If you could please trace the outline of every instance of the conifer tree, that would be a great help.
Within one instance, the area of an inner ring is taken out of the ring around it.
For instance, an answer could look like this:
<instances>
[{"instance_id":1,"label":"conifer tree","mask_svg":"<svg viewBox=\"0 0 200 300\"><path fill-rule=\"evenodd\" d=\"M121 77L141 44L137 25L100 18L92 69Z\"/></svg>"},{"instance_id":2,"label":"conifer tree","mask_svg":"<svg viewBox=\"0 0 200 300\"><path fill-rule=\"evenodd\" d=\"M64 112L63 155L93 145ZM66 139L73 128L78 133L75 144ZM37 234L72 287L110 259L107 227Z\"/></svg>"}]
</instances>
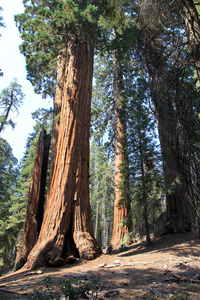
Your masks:
<instances>
[{"instance_id":1,"label":"conifer tree","mask_svg":"<svg viewBox=\"0 0 200 300\"><path fill-rule=\"evenodd\" d=\"M17 159L13 156L11 147L5 139L0 138L0 250L0 276L2 275L4 266L5 264L9 264L12 257L10 254L11 249L14 244L16 236L15 237L16 229L10 227L10 220L9 220L12 215L11 206L12 208L12 195L14 192L16 185L16 181L18 177L18 168L16 167Z\"/></svg>"},{"instance_id":2,"label":"conifer tree","mask_svg":"<svg viewBox=\"0 0 200 300\"><path fill-rule=\"evenodd\" d=\"M19 108L23 102L24 96L25 96L22 92L20 83L19 85L16 79L10 83L10 84L8 88L3 89L1 93L0 94L0 108L2 111L0 117L0 134L6 124L7 125L11 125L13 129L15 125L12 120L8 118L11 112L18 112Z\"/></svg>"},{"instance_id":3,"label":"conifer tree","mask_svg":"<svg viewBox=\"0 0 200 300\"><path fill-rule=\"evenodd\" d=\"M50 181L43 223L37 243L29 255L26 266L31 269L43 265L50 265L59 258L65 258L72 253L90 259L94 258L100 251L93 234L91 211L89 200L89 144L90 110L93 68L94 39L98 36L97 20L99 13L95 1L89 4L85 1L24 1L25 12L17 17L18 26L22 34L23 42L20 49L26 58L28 77L35 87L36 92L42 92L44 96L48 94L55 94L55 110L57 114L56 125L54 124L52 157L53 161L50 172ZM56 69L57 71L57 87L56 84Z\"/></svg>"},{"instance_id":4,"label":"conifer tree","mask_svg":"<svg viewBox=\"0 0 200 300\"><path fill-rule=\"evenodd\" d=\"M162 1L162 5L156 1L152 2L140 1L140 18L138 19L142 28L141 33L141 48L144 54L149 75L151 90L151 95L154 106L157 119L163 162L165 182L167 192L166 199L167 212L168 232L182 232L189 231L196 211L194 207L193 199L188 195L187 190L188 183L184 179L185 175L182 171L181 163L178 158L182 152L178 142L185 143L179 133L181 128L179 119L180 107L184 110L183 106L181 105L182 99L190 102L188 96L191 92L190 87L187 92L186 86L189 87L186 82L190 81L193 90L192 95L197 96L191 72L194 71L194 62L190 53L186 49L187 39L184 31L182 19L179 10L174 11L170 4ZM184 113L185 115L188 106L184 106L186 109ZM190 164L188 160L188 169ZM152 14L154 17L151 21ZM193 183L190 185L197 185Z\"/></svg>"},{"instance_id":5,"label":"conifer tree","mask_svg":"<svg viewBox=\"0 0 200 300\"><path fill-rule=\"evenodd\" d=\"M112 160L106 152L105 148L102 144L102 139L98 138L96 142L95 137L95 131L92 137L91 147L90 164L90 193L91 205L93 214L93 224L95 231L95 237L99 243L103 247L108 246L112 234L113 220L113 214L114 192L114 178L113 165Z\"/></svg>"},{"instance_id":6,"label":"conifer tree","mask_svg":"<svg viewBox=\"0 0 200 300\"><path fill-rule=\"evenodd\" d=\"M109 246L108 251L114 251L119 249L124 244L129 243L132 224L130 198L129 183L129 171L126 138L126 129L125 100L123 96L124 83L123 82L124 62L129 59L130 52L136 40L137 30L131 14L131 5L126 1L119 1L105 1L104 3L106 8L100 20L108 33L108 41L107 45L108 53L111 53L112 60L113 94L114 135L115 149L115 197L114 212L113 235Z\"/></svg>"},{"instance_id":7,"label":"conifer tree","mask_svg":"<svg viewBox=\"0 0 200 300\"><path fill-rule=\"evenodd\" d=\"M8 221L10 229L15 232L15 237L17 237L15 245L16 256L15 261L15 268L17 268L17 263L20 257L23 244L23 239L22 235L24 232L24 225L26 216L27 204L31 182L32 181L34 164L37 144L38 142L40 131L43 129L50 131L52 130L52 118L53 114L52 110L40 109L31 114L36 123L34 127L34 131L28 136L25 149L26 149L23 157L20 163L19 167L20 173L17 179L15 187L11 199L11 206L9 210L10 213Z\"/></svg>"},{"instance_id":8,"label":"conifer tree","mask_svg":"<svg viewBox=\"0 0 200 300\"><path fill-rule=\"evenodd\" d=\"M148 100L149 97L148 84L145 78L141 76L140 78L134 73L133 81L129 80L127 87L129 98L128 111L129 109L128 128L128 139L130 158L129 156L131 177L132 195L132 200L133 228L135 234L139 233L141 236L145 234L148 245L151 244L150 233L154 231L155 223L159 213L161 212L163 191L161 159L159 152L156 131L155 133L156 127L155 119L150 110ZM134 68L136 73L138 68Z\"/></svg>"}]
</instances>

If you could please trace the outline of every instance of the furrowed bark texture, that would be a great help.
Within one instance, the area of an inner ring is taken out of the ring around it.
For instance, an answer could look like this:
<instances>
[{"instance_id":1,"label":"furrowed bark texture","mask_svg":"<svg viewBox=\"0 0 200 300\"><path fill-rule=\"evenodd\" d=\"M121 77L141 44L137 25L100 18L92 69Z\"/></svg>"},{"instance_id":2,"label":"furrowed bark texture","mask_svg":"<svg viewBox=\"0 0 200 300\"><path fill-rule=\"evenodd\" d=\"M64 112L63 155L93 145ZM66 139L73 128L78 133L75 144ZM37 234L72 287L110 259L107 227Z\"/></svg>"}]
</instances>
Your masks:
<instances>
[{"instance_id":1,"label":"furrowed bark texture","mask_svg":"<svg viewBox=\"0 0 200 300\"><path fill-rule=\"evenodd\" d=\"M63 95L63 90L65 74L66 56L66 48L64 48L63 51L63 56L58 57L57 66L57 83L55 92L54 103L54 115L53 128L52 143L51 162L49 178L49 187L51 186L50 183L52 178L54 167L56 157L57 149L57 145L59 128L60 120L61 106ZM49 190L48 188L48 192L49 194Z\"/></svg>"},{"instance_id":2,"label":"furrowed bark texture","mask_svg":"<svg viewBox=\"0 0 200 300\"><path fill-rule=\"evenodd\" d=\"M194 66L196 70L198 80L200 80L200 20L199 15L193 0L179 0L181 9L181 14L183 18L185 25L185 30L191 53L192 56L194 61Z\"/></svg>"},{"instance_id":3,"label":"furrowed bark texture","mask_svg":"<svg viewBox=\"0 0 200 300\"><path fill-rule=\"evenodd\" d=\"M126 129L125 120L123 120L124 115L123 106L121 102L122 86L123 79L122 72L120 67L117 63L114 57L114 65L115 65L113 86L114 92L114 122L115 144L115 165L114 167L115 171L114 180L115 188L114 192L115 196L114 203L114 212L113 229L112 238L108 248L108 252L115 251L119 250L123 245L125 243L125 239L128 239L128 234L132 226L131 209L127 188L123 187L122 181L126 175L124 174L123 169L125 170L125 152L124 146L125 146L126 133Z\"/></svg>"},{"instance_id":4,"label":"furrowed bark texture","mask_svg":"<svg viewBox=\"0 0 200 300\"><path fill-rule=\"evenodd\" d=\"M199 13L197 9L197 3L193 0L179 0L180 6L180 11L184 21L184 25L190 52L193 60L193 65L196 71L196 78L199 86L200 82L200 18ZM200 238L200 220L199 197L199 192L197 187L197 193L193 189L189 188L190 201L192 204L194 211L191 218L192 222L191 228L191 232L194 238ZM196 186L199 187L198 180L191 179L191 187L194 186L194 181ZM193 175L195 173L192 171ZM188 177L188 171L187 174Z\"/></svg>"},{"instance_id":5,"label":"furrowed bark texture","mask_svg":"<svg viewBox=\"0 0 200 300\"><path fill-rule=\"evenodd\" d=\"M31 269L45 265L51 265L56 259L61 257L65 258L71 254L76 254L87 259L92 259L101 251L93 235L91 212L89 197L89 140L90 118L91 99L93 66L93 44L89 41L85 42L69 42L66 55L65 73L61 105L60 122L58 136L56 155L49 193L47 198L44 219L37 243L29 255L27 262L26 267Z\"/></svg>"},{"instance_id":6,"label":"furrowed bark texture","mask_svg":"<svg viewBox=\"0 0 200 300\"><path fill-rule=\"evenodd\" d=\"M166 232L175 232L179 233L189 231L190 229L191 223L189 211L189 204L187 199L185 185L182 179L181 173L178 164L177 156L178 152L176 138L177 140L177 123L174 109L172 96L170 95L166 84L165 71L165 62L160 50L160 42L153 40L147 44L146 52L147 64L150 78L152 99L154 104L157 120L160 143L163 161L165 183L167 188L166 201L167 215Z\"/></svg>"},{"instance_id":7,"label":"furrowed bark texture","mask_svg":"<svg viewBox=\"0 0 200 300\"><path fill-rule=\"evenodd\" d=\"M24 240L22 252L20 258L16 261L15 265L15 269L19 269L23 266L27 259L28 255L34 246L37 240L41 227L43 219L44 207L45 193L46 179L48 163L49 150L51 137L50 134L46 134L46 130L42 130L40 134L39 140L37 146L37 148L34 165L32 182L30 187L27 208L27 213L25 225Z\"/></svg>"}]
</instances>

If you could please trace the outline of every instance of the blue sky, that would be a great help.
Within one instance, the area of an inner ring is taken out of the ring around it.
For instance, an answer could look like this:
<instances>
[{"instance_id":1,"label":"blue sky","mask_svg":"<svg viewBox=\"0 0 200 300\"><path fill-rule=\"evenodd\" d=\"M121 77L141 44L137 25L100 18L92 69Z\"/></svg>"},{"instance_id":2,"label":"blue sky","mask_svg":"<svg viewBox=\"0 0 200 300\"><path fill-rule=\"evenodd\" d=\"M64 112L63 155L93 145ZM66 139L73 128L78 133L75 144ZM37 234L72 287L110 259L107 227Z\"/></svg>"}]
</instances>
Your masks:
<instances>
[{"instance_id":1,"label":"blue sky","mask_svg":"<svg viewBox=\"0 0 200 300\"><path fill-rule=\"evenodd\" d=\"M8 141L12 148L14 156L20 160L22 157L25 150L26 139L33 130L34 120L32 120L31 113L38 109L43 107L46 108L52 106L52 100L48 99L42 99L40 95L36 95L30 82L26 80L26 71L25 60L23 56L19 51L19 46L21 42L18 30L15 25L14 20L14 15L23 12L23 7L22 0L0 0L0 5L3 9L2 14L6 28L0 28L0 68L3 72L4 76L0 78L0 91L4 88L8 87L11 81L15 78L22 87L22 91L25 95L24 105L19 110L19 114L12 115L12 120L17 124L14 130L10 127L5 128L1 136Z\"/></svg>"}]
</instances>

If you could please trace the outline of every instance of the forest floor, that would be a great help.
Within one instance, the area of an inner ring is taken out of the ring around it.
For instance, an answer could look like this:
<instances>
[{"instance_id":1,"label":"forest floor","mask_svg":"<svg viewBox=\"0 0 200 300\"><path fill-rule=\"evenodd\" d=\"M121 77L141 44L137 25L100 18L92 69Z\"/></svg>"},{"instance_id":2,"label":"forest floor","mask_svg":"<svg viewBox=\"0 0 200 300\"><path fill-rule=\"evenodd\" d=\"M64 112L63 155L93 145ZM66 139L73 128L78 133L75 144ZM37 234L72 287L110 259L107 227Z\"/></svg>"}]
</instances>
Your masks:
<instances>
[{"instance_id":1,"label":"forest floor","mask_svg":"<svg viewBox=\"0 0 200 300\"><path fill-rule=\"evenodd\" d=\"M69 264L59 268L42 268L36 271L20 270L0 278L0 299L4 300L11 299L71 299L84 299L83 297L77 298L84 289L88 299L171 299L184 300L188 299L195 300L200 299L200 241L191 241L189 234L178 234L155 239L152 246L148 246L143 242L137 242L118 253L106 255L104 254L92 261L85 261L81 260L77 261L72 265Z\"/></svg>"}]
</instances>

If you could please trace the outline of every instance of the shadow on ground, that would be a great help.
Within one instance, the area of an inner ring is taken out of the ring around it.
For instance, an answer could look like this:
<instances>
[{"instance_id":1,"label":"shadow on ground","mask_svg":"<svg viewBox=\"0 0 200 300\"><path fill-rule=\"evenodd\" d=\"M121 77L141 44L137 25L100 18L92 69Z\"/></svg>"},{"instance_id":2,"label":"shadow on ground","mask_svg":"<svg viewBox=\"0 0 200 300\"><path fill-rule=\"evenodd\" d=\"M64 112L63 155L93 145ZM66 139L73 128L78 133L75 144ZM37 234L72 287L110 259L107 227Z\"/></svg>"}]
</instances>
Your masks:
<instances>
[{"instance_id":1,"label":"shadow on ground","mask_svg":"<svg viewBox=\"0 0 200 300\"><path fill-rule=\"evenodd\" d=\"M116 254L102 256L97 261L76 264L71 267L67 266L55 269L51 268L41 268L42 274L37 275L33 273L28 275L29 271L17 272L0 279L0 299L4 300L17 299L25 300L32 299L60 299L63 293L62 288L63 282L66 287L65 291L69 296L70 290L78 295L81 286L87 285L90 291L96 286L98 290L98 299L107 299L108 295L112 299L122 299L126 300L131 299L163 299L200 300L200 261L198 256L199 250L199 243L190 241L189 235L184 235L178 235L168 236L156 240L151 247L146 247L144 243L138 243L131 246ZM134 258L135 264L129 266L125 265L114 266L110 268L99 268L94 266L100 262L104 262L108 263L120 258L123 263L130 261L130 258ZM163 268L165 261L156 258L163 252L166 258L173 253L174 261L172 260L164 270ZM148 263L142 264L141 255ZM68 298L71 300L78 299L72 295ZM155 261L149 261L151 257L156 257ZM114 291L110 294L104 294L109 291ZM72 286L69 289L69 281Z\"/></svg>"}]
</instances>

